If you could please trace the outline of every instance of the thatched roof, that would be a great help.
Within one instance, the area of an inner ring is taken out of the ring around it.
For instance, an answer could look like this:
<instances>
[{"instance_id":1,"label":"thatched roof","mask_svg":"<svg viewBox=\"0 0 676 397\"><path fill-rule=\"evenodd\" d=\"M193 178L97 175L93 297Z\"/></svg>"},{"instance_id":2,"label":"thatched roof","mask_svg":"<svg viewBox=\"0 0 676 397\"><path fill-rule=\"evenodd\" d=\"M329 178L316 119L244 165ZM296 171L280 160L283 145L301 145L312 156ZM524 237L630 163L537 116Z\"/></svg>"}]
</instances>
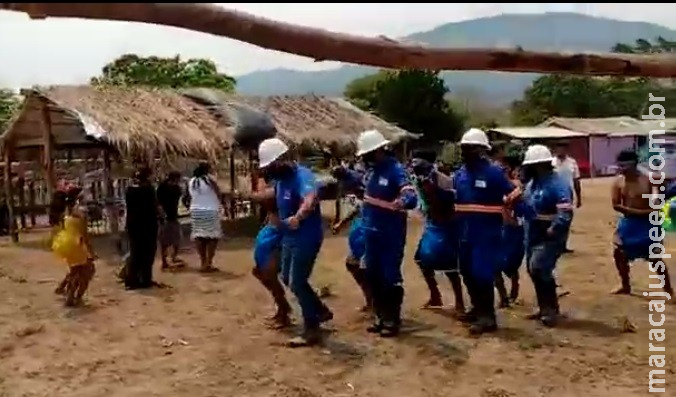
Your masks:
<instances>
[{"instance_id":1,"label":"thatched roof","mask_svg":"<svg viewBox=\"0 0 676 397\"><path fill-rule=\"evenodd\" d=\"M322 97L313 95L295 96L273 96L267 97L231 95L212 89L199 88L183 90L183 94L207 106L222 118L223 122L229 127L233 127L236 123L234 107L243 105L268 114L276 126L279 134L284 138L296 144L309 143L319 146L353 146L361 132L370 129L377 129L391 141L396 143L404 139L416 137L416 135L383 120L373 114L360 109L341 98Z\"/></svg>"},{"instance_id":2,"label":"thatched roof","mask_svg":"<svg viewBox=\"0 0 676 397\"><path fill-rule=\"evenodd\" d=\"M22 109L10 123L2 139L3 146L8 145L22 152L43 146L42 111L44 104L48 109L51 134L57 148L77 149L110 145L127 157L152 152L161 156L178 156L215 158L234 143L233 136L237 121L234 107L245 106L268 113L275 124L282 138L294 143L311 143L322 148L338 145L354 145L360 132L369 129L377 129L395 143L406 137L416 136L406 131L354 106L342 99L311 96L250 97L233 95L210 89L197 89L180 92L169 90L132 87L90 86L57 86L48 88L23 90L25 98Z\"/></svg>"},{"instance_id":3,"label":"thatched roof","mask_svg":"<svg viewBox=\"0 0 676 397\"><path fill-rule=\"evenodd\" d=\"M109 145L128 155L153 152L160 155L199 156L215 157L227 144L227 130L220 126L208 110L176 92L168 90L119 87L57 86L48 88L26 90L22 92L25 97L22 109L10 123L2 138L3 144L11 146L18 150L34 148L43 145L43 104L47 106L51 134L57 148L71 148Z\"/></svg>"}]
</instances>

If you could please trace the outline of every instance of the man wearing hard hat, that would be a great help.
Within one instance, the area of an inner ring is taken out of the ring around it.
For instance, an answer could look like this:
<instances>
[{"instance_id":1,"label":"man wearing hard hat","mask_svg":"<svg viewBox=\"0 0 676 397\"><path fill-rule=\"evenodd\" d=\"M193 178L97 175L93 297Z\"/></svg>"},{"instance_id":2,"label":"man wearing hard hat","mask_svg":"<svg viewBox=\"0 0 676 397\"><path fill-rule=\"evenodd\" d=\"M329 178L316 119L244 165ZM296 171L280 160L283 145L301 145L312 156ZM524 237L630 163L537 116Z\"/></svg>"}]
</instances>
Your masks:
<instances>
[{"instance_id":1,"label":"man wearing hard hat","mask_svg":"<svg viewBox=\"0 0 676 397\"><path fill-rule=\"evenodd\" d=\"M552 163L553 157L548 148L542 145L533 145L527 148L522 165L530 180L526 186L521 202L517 206L524 215L525 221L525 240L527 269L534 285L539 310L528 318L540 320L545 326L554 326L559 312L556 280L553 273L558 259L564 251L566 239L572 219L572 192L567 181L555 172Z\"/></svg>"},{"instance_id":2,"label":"man wearing hard hat","mask_svg":"<svg viewBox=\"0 0 676 397\"><path fill-rule=\"evenodd\" d=\"M260 200L274 196L281 221L282 237L281 270L283 282L288 285L298 300L304 321L304 333L288 342L291 347L306 346L320 342L320 323L333 319L333 314L321 301L309 283L314 264L323 241L322 217L318 200L318 191L314 176L311 170L292 161L287 145L276 137L263 141L259 146L258 151L260 166L273 182L274 187L263 192L254 198Z\"/></svg>"},{"instance_id":3,"label":"man wearing hard hat","mask_svg":"<svg viewBox=\"0 0 676 397\"><path fill-rule=\"evenodd\" d=\"M396 336L399 332L401 320L401 309L404 294L401 268L406 240L407 218L406 210L414 209L417 204L416 194L405 169L386 149L389 143L380 132L373 130L363 132L359 137L357 156L361 158L366 167L364 203L362 213L365 238L365 260L367 277L371 290L375 315L375 322L367 331L371 333L377 333L384 337Z\"/></svg>"},{"instance_id":4,"label":"man wearing hard hat","mask_svg":"<svg viewBox=\"0 0 676 397\"><path fill-rule=\"evenodd\" d=\"M501 260L501 236L505 206L510 204L513 196L517 190L506 176L503 170L492 162L487 155L491 147L485 133L478 129L471 129L462 136L460 143L463 165L454 176L454 187L456 191L456 215L459 237L459 261L463 279L468 290L473 307L463 319L471 323L470 334L479 334L497 330L494 302L494 287L495 275Z\"/></svg>"}]
</instances>

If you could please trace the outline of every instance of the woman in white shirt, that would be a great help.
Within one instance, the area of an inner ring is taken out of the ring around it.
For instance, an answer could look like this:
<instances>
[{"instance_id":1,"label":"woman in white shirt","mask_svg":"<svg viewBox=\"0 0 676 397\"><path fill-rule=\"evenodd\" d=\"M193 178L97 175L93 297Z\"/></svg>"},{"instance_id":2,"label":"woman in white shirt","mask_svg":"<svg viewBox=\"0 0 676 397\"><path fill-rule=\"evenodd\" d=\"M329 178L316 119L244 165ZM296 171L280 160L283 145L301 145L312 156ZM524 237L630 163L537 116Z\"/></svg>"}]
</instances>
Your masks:
<instances>
[{"instance_id":1,"label":"woman in white shirt","mask_svg":"<svg viewBox=\"0 0 676 397\"><path fill-rule=\"evenodd\" d=\"M208 163L201 163L194 171L193 175L188 184L188 191L190 198L191 236L195 243L201 262L201 271L206 273L219 270L213 266L213 261L218 242L222 235L220 211L221 205L221 192L214 178L210 175L211 169Z\"/></svg>"}]
</instances>

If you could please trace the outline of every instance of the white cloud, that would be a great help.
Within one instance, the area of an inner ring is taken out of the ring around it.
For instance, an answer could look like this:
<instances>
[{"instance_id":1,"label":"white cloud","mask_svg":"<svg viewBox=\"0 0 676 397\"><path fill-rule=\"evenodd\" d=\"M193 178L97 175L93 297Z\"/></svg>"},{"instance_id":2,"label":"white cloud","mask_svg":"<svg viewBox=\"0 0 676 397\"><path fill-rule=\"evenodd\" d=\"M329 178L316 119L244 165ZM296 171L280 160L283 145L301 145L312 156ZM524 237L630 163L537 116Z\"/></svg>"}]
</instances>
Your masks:
<instances>
[{"instance_id":1,"label":"white cloud","mask_svg":"<svg viewBox=\"0 0 676 397\"><path fill-rule=\"evenodd\" d=\"M0 86L16 87L37 84L64 84L85 82L107 62L124 53L167 56L179 54L185 57L205 57L215 60L222 70L235 75L262 69L278 68L319 69L334 67L331 63L317 63L302 57L265 50L232 40L178 29L140 24L63 19L50 19L42 21L32 21L22 14L0 12ZM670 4L524 3L433 4L429 3L378 4L298 3L264 4L223 3L224 6L283 21L349 33L374 36L381 34L393 37L430 29L440 24L504 13L538 13L550 11L572 11L624 20L640 20L676 27L673 15L676 5Z\"/></svg>"}]
</instances>

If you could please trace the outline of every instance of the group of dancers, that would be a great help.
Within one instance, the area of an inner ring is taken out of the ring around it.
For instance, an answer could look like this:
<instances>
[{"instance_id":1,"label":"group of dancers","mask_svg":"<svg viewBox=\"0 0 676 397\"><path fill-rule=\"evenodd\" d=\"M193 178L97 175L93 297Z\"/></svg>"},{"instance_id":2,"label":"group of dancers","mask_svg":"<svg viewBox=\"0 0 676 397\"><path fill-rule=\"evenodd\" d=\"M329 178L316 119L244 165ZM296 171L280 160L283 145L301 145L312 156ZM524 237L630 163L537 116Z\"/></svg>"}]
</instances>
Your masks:
<instances>
[{"instance_id":1,"label":"group of dancers","mask_svg":"<svg viewBox=\"0 0 676 397\"><path fill-rule=\"evenodd\" d=\"M442 297L434 274L438 272L445 274L451 283L457 317L469 326L469 334L478 335L496 330L495 290L499 291L499 307L509 306L519 296L519 268L524 261L535 291L537 310L529 317L549 327L556 326L560 311L554 269L565 250L573 214L573 188L553 167L554 157L545 145L530 145L523 156L507 156L499 162L490 158L491 145L485 133L478 129L469 129L460 140L462 166L451 174L443 172L436 165L435 152L415 151L408 166L400 163L389 149L390 142L377 130L364 131L358 138L357 164L333 169L332 174L355 199L352 211L331 227L335 234L349 224L348 253L344 264L365 297L363 311L372 313L374 321L366 331L385 337L398 336L401 326L401 312L404 296L402 265L407 234L407 211L418 209L425 216L425 227L414 256L429 290L426 307L442 307ZM255 239L253 274L271 294L277 307L270 326L283 329L291 324L291 306L286 298L285 285L295 296L302 311L303 332L289 341L291 347L314 345L321 340L321 324L333 319L333 313L308 282L323 242L323 226L317 182L312 171L295 161L287 145L276 137L262 141L257 150L263 183L250 198L260 203L267 215L265 224ZM637 259L649 259L654 225L651 219L650 195L656 188L638 168L638 157L632 150L625 150L617 157L620 172L612 186L612 206L621 216L616 229L613 256L622 283L615 293L630 294L629 263ZM81 188L66 189L64 209L65 217L53 242L54 251L69 263L70 271L56 291L67 294L67 304L78 304L94 273L95 256L87 237L84 210L80 205ZM672 292L666 265L660 261L652 267L667 294ZM467 309L463 296L463 284L471 301ZM667 189L667 198L676 196L675 185ZM512 282L508 293L503 276Z\"/></svg>"},{"instance_id":2,"label":"group of dancers","mask_svg":"<svg viewBox=\"0 0 676 397\"><path fill-rule=\"evenodd\" d=\"M462 166L450 177L437 169L433 152L417 151L408 167L400 163L389 149L389 142L376 130L365 131L359 136L357 156L360 160L355 167L339 167L332 172L346 190L359 199L355 209L331 229L335 232L350 223L346 267L364 294L365 310L373 312L374 322L366 331L385 337L397 336L401 326L401 308L404 296L402 267L407 229L407 211L420 208L425 217L425 227L415 255L431 294L427 306L442 306L441 295L434 276L436 271L448 275L455 297L455 309L460 319L468 324L471 335L497 330L494 299L497 284L501 305L507 305L518 296L518 271L524 255L536 292L539 309L532 317L549 326L555 325L559 311L554 268L564 249L572 218L572 189L553 171L553 157L548 148L541 145L530 146L519 165L513 157L504 165L497 164L488 157L491 146L484 131L472 128L461 138ZM308 280L323 238L316 182L308 169L294 162L285 144L275 137L262 142L259 148L260 167L269 185L254 195L254 199L266 203L269 213L267 224L258 235L254 252L256 265L254 273L272 294L278 308L273 320L274 326L283 327L289 324L290 306L284 296L285 283L298 298L304 321L304 332L289 343L293 346L311 345L319 341L321 323L334 316L311 287ZM463 296L463 283L469 295L471 307L466 311ZM511 292L507 294L502 277L503 272L511 281Z\"/></svg>"}]
</instances>

